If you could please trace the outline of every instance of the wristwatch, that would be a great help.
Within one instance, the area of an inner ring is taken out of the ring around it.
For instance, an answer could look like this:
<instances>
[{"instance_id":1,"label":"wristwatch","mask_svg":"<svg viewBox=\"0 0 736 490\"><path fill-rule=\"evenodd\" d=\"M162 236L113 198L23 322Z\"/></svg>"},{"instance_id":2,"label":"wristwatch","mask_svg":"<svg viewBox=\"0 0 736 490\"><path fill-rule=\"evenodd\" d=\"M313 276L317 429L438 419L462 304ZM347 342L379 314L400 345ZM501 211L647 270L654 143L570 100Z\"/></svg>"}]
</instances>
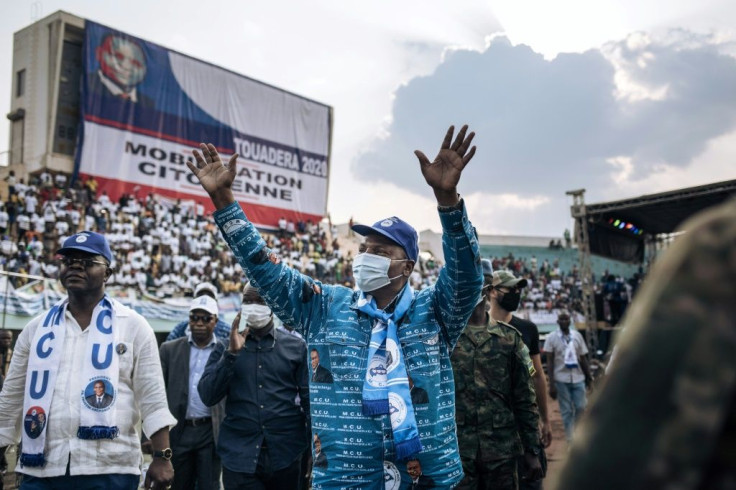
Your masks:
<instances>
[{"instance_id":1,"label":"wristwatch","mask_svg":"<svg viewBox=\"0 0 736 490\"><path fill-rule=\"evenodd\" d=\"M171 448L167 448L159 451L153 451L153 454L152 454L154 458L162 458L167 461L171 461L173 454Z\"/></svg>"}]
</instances>

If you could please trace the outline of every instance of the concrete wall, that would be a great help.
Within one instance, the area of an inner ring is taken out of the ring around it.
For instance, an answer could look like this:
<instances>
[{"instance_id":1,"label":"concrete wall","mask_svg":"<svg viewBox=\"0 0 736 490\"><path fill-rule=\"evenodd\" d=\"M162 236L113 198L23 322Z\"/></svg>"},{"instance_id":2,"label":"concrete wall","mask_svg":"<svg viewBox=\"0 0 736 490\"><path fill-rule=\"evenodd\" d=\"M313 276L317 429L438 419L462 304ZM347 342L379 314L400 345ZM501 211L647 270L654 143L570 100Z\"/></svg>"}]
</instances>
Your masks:
<instances>
[{"instance_id":1,"label":"concrete wall","mask_svg":"<svg viewBox=\"0 0 736 490\"><path fill-rule=\"evenodd\" d=\"M55 126L61 53L66 25L84 29L84 19L62 11L58 11L20 30L14 34L12 73L11 114L21 108L25 110L22 152L22 162L18 162L21 151L19 136L13 137L13 123L9 136L10 143L8 146L13 156L7 160L12 164L0 171L0 177L5 177L10 169L14 170L18 178L28 178L28 174L46 168L55 171L70 173L73 169L73 160L71 156L52 153L52 144ZM17 73L25 68L25 89L23 96L17 97Z\"/></svg>"}]
</instances>

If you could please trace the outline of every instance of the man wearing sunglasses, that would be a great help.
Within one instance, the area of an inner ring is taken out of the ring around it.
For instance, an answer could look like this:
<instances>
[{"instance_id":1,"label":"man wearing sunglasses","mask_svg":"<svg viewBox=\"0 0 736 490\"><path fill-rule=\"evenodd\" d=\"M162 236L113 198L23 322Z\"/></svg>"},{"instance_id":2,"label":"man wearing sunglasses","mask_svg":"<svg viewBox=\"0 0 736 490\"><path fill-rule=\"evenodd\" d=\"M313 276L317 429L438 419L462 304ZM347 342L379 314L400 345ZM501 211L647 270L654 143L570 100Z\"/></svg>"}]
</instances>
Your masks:
<instances>
[{"instance_id":1,"label":"man wearing sunglasses","mask_svg":"<svg viewBox=\"0 0 736 490\"><path fill-rule=\"evenodd\" d=\"M218 303L209 295L202 295L193 299L189 311L188 334L184 337L163 343L160 348L161 362L170 410L177 419L178 423L172 430L170 435L175 475L173 489L180 490L197 488L201 490L213 490L219 488L221 465L215 446L217 434L224 410L223 405L216 405L212 408L204 404L196 388L217 342L214 332L218 317Z\"/></svg>"},{"instance_id":2,"label":"man wearing sunglasses","mask_svg":"<svg viewBox=\"0 0 736 490\"><path fill-rule=\"evenodd\" d=\"M151 440L154 458L146 474L145 488L163 490L168 488L175 475L170 461L169 428L177 422L168 409L156 340L152 329L144 317L105 294L105 284L112 274L113 255L105 236L88 230L68 237L60 250L60 280L69 295L29 323L20 334L3 391L0 395L0 446L16 443L22 436L23 448L16 471L24 474L21 489L52 488L86 488L92 484L109 489L132 489L138 486L142 457L138 424L142 421L143 430ZM87 402L99 379L104 379L111 399L103 408Z\"/></svg>"},{"instance_id":3,"label":"man wearing sunglasses","mask_svg":"<svg viewBox=\"0 0 736 490\"><path fill-rule=\"evenodd\" d=\"M218 302L218 289L212 283L206 282L202 282L195 287L194 292L194 299L206 295ZM175 326L167 336L166 341L170 341L187 336L189 329L190 321L184 320ZM218 340L228 341L230 334L230 325L218 317L215 326L214 333Z\"/></svg>"}]
</instances>

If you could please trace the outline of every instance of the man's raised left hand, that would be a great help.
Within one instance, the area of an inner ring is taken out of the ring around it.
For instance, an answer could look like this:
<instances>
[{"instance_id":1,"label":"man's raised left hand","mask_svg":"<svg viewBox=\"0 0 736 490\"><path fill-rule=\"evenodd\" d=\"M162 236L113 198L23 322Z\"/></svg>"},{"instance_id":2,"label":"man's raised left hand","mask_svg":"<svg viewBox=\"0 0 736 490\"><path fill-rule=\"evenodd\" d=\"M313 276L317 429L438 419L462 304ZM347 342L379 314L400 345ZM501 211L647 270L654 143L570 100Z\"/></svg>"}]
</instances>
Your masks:
<instances>
[{"instance_id":1,"label":"man's raised left hand","mask_svg":"<svg viewBox=\"0 0 736 490\"><path fill-rule=\"evenodd\" d=\"M427 183L433 190L439 206L455 206L459 200L457 192L457 186L462 172L474 155L476 150L475 146L469 147L476 133L472 132L466 136L468 126L464 125L458 133L453 143L454 126L450 126L446 134L440 149L434 161L430 162L423 152L416 150L415 154L419 161L422 173Z\"/></svg>"}]
</instances>

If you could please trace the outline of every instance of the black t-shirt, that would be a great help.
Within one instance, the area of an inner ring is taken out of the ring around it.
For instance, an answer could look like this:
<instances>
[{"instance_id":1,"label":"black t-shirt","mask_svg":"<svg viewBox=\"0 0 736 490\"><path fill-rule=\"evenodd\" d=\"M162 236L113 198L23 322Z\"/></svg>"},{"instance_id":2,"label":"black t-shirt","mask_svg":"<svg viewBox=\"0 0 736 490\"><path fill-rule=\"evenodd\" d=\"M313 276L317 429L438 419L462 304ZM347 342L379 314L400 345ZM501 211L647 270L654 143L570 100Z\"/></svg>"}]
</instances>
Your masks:
<instances>
[{"instance_id":1,"label":"black t-shirt","mask_svg":"<svg viewBox=\"0 0 736 490\"><path fill-rule=\"evenodd\" d=\"M527 346L531 356L538 355L540 354L539 343L539 334L537 326L533 322L514 316L513 315L509 323L509 324L517 329L521 333L523 341Z\"/></svg>"}]
</instances>

